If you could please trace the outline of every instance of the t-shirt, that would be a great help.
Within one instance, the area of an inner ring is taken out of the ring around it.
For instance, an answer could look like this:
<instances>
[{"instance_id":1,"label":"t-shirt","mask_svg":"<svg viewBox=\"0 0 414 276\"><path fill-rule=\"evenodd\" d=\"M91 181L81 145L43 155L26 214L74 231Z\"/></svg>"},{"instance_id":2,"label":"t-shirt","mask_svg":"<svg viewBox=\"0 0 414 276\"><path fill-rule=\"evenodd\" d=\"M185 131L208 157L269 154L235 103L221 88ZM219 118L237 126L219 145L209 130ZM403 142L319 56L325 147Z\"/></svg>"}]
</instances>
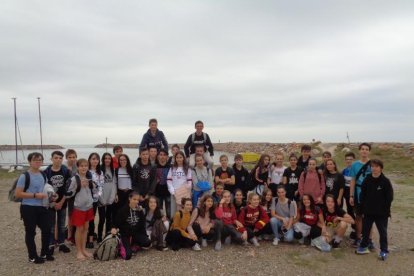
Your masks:
<instances>
[{"instance_id":1,"label":"t-shirt","mask_svg":"<svg viewBox=\"0 0 414 276\"><path fill-rule=\"evenodd\" d=\"M29 171L30 179L30 184L27 190L25 191L28 193L43 193L45 183L45 179L41 172L35 173L33 173ZM39 206L43 206L43 200L41 199L29 198L26 198L22 199L22 205ZM24 174L21 174L17 182L16 188L20 188L24 189L25 183L25 179L26 179Z\"/></svg>"},{"instance_id":2,"label":"t-shirt","mask_svg":"<svg viewBox=\"0 0 414 276\"><path fill-rule=\"evenodd\" d=\"M344 179L342 175L338 173L336 173L332 174L328 172L325 176L325 183L326 185L325 194L330 194L334 195L335 199L337 199L339 195L340 189L344 189Z\"/></svg>"},{"instance_id":3,"label":"t-shirt","mask_svg":"<svg viewBox=\"0 0 414 276\"><path fill-rule=\"evenodd\" d=\"M293 200L295 192L298 190L298 185L300 176L303 170L301 169L303 168L298 167L297 166L295 170L292 170L289 166L284 172L283 176L287 178L287 184L285 185L286 191L286 197Z\"/></svg>"},{"instance_id":4,"label":"t-shirt","mask_svg":"<svg viewBox=\"0 0 414 276\"><path fill-rule=\"evenodd\" d=\"M229 167L225 168L227 169L225 170L224 171L222 167L218 167L215 172L215 176L217 176L221 179L226 179L231 178L234 174L233 169ZM235 185L227 185L227 183L224 187L224 189L229 191L232 192L234 191L235 187Z\"/></svg>"},{"instance_id":5,"label":"t-shirt","mask_svg":"<svg viewBox=\"0 0 414 276\"><path fill-rule=\"evenodd\" d=\"M304 170L306 170L308 166L309 161L311 157L309 155L309 158L305 161L303 160L303 156L300 156L297 163L297 166L301 167Z\"/></svg>"},{"instance_id":6,"label":"t-shirt","mask_svg":"<svg viewBox=\"0 0 414 276\"><path fill-rule=\"evenodd\" d=\"M271 165L268 175L268 176L271 180L271 182L269 183L279 184L282 182L282 178L285 170L287 168L284 166L280 167L276 167L273 163L273 165Z\"/></svg>"},{"instance_id":7,"label":"t-shirt","mask_svg":"<svg viewBox=\"0 0 414 276\"><path fill-rule=\"evenodd\" d=\"M119 168L118 171L118 189L124 190L128 189L128 190L132 189L131 183L131 178L126 169L124 168Z\"/></svg>"},{"instance_id":8,"label":"t-shirt","mask_svg":"<svg viewBox=\"0 0 414 276\"><path fill-rule=\"evenodd\" d=\"M325 209L323 213L325 221L326 226L331 227L336 227L338 223L339 222L335 223L334 221L336 217L344 217L345 213L345 211L341 208L336 208L336 209L333 213L329 212L325 207Z\"/></svg>"},{"instance_id":9,"label":"t-shirt","mask_svg":"<svg viewBox=\"0 0 414 276\"><path fill-rule=\"evenodd\" d=\"M306 224L310 226L316 225L318 222L319 218L319 214L322 214L322 210L318 207L315 207L315 211L313 212L310 210L305 210L304 214L302 215L301 216L300 220Z\"/></svg>"},{"instance_id":10,"label":"t-shirt","mask_svg":"<svg viewBox=\"0 0 414 276\"><path fill-rule=\"evenodd\" d=\"M344 176L345 182L345 187L350 187L350 185L352 178L350 175L350 169L352 168L348 167L343 170L342 175Z\"/></svg>"},{"instance_id":11,"label":"t-shirt","mask_svg":"<svg viewBox=\"0 0 414 276\"><path fill-rule=\"evenodd\" d=\"M365 173L360 174L359 178L355 180L356 176L365 163L363 163L359 160L358 160L354 162L353 163L351 167L350 174L350 175L355 181L356 182L355 189L356 197L355 199L358 204L359 202L359 197L361 190L361 186L366 176L372 172L371 170L371 166L369 165L366 170Z\"/></svg>"},{"instance_id":12,"label":"t-shirt","mask_svg":"<svg viewBox=\"0 0 414 276\"><path fill-rule=\"evenodd\" d=\"M282 204L281 200L278 200L276 205L276 199L278 198L274 198L273 197L271 206L270 208L271 210L276 212L277 214L278 215L287 218L291 218L295 217L296 209L296 203L295 201L291 201L290 206L290 208L288 203L289 199L286 198L286 201L283 203Z\"/></svg>"},{"instance_id":13,"label":"t-shirt","mask_svg":"<svg viewBox=\"0 0 414 276\"><path fill-rule=\"evenodd\" d=\"M61 167L59 171L53 171L52 167L48 170L48 182L53 188L54 192L58 194L58 198L55 202L60 202L62 198L65 194L67 189L66 188L66 182L69 175L65 176L62 168ZM63 210L66 206L66 200L64 204L62 207Z\"/></svg>"}]
</instances>

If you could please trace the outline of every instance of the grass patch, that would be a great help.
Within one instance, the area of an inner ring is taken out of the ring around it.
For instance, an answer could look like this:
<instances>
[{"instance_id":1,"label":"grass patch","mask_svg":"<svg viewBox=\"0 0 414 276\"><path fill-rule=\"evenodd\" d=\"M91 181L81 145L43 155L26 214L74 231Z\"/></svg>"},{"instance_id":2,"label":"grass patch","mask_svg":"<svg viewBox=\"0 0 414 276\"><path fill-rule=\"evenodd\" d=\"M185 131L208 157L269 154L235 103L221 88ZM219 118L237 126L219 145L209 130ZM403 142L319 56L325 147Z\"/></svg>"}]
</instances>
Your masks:
<instances>
[{"instance_id":1,"label":"grass patch","mask_svg":"<svg viewBox=\"0 0 414 276\"><path fill-rule=\"evenodd\" d=\"M316 263L311 261L311 260L301 257L303 256L299 253L301 252L289 252L287 255L288 257L293 263L295 265L312 269L317 267Z\"/></svg>"},{"instance_id":2,"label":"grass patch","mask_svg":"<svg viewBox=\"0 0 414 276\"><path fill-rule=\"evenodd\" d=\"M9 173L8 170L0 169L0 178L1 180L5 179L3 180L10 179L14 179L18 177L22 172L20 171L16 171Z\"/></svg>"}]
</instances>

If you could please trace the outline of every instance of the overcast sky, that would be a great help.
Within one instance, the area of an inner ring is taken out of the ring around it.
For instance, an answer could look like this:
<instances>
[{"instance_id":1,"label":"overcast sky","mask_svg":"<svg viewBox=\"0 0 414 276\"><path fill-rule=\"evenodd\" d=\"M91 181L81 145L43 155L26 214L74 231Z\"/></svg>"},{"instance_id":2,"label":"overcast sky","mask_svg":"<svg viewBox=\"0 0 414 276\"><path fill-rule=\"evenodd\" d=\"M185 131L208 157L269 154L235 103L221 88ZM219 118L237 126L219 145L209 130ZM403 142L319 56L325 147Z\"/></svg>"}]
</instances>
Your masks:
<instances>
[{"instance_id":1,"label":"overcast sky","mask_svg":"<svg viewBox=\"0 0 414 276\"><path fill-rule=\"evenodd\" d=\"M393 141L414 142L414 1L180 1L28 1L2 0L0 6L0 125L0 144L14 144L13 97L17 97L17 114L24 144L40 143L36 96L41 98L44 144L95 144L104 142L107 136L111 143L139 142L148 125L148 119L156 117L169 142L183 142L194 129L194 121L205 121L205 129L214 142L241 141L275 142L308 141L314 138L322 141L344 142L348 131L352 141Z\"/></svg>"}]
</instances>

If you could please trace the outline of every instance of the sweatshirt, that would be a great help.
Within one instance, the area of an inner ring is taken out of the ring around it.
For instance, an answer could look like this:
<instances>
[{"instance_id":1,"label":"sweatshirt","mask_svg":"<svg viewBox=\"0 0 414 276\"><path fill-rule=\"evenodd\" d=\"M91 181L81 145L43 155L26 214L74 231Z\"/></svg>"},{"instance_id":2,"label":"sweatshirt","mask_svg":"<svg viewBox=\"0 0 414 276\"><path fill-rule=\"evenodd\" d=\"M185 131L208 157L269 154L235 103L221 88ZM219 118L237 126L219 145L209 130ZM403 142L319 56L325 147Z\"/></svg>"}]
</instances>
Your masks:
<instances>
[{"instance_id":1,"label":"sweatshirt","mask_svg":"<svg viewBox=\"0 0 414 276\"><path fill-rule=\"evenodd\" d=\"M204 181L209 182L211 187L213 187L213 179L212 175L211 170L204 166L201 169L197 167L195 167L192 171L192 176L193 190L196 191L200 191L199 187L197 185L198 182Z\"/></svg>"},{"instance_id":2,"label":"sweatshirt","mask_svg":"<svg viewBox=\"0 0 414 276\"><path fill-rule=\"evenodd\" d=\"M232 206L231 208L226 206L220 206L220 205L216 208L215 212L216 218L222 220L222 221L224 225L235 225L235 221L237 220L236 211L236 209Z\"/></svg>"},{"instance_id":3,"label":"sweatshirt","mask_svg":"<svg viewBox=\"0 0 414 276\"><path fill-rule=\"evenodd\" d=\"M95 199L97 194L96 184L92 184L93 189L90 189L90 186L81 187L78 193L76 193L78 185L76 180L76 176L72 176L70 184L66 195L68 197L75 197L74 200L74 207L79 210L84 211L86 211L93 207L94 197L95 195ZM92 180L88 178L91 183Z\"/></svg>"},{"instance_id":4,"label":"sweatshirt","mask_svg":"<svg viewBox=\"0 0 414 276\"><path fill-rule=\"evenodd\" d=\"M145 222L145 215L141 206L135 209L130 208L129 203L123 207L117 211L117 214L115 218L114 224L114 228L118 228L121 236L131 236L135 233L140 233L146 235Z\"/></svg>"},{"instance_id":5,"label":"sweatshirt","mask_svg":"<svg viewBox=\"0 0 414 276\"><path fill-rule=\"evenodd\" d=\"M319 179L318 172L316 171L308 171L310 170L302 172L302 173L299 180L299 184L298 191L299 189L299 194L301 197L305 194L310 194L313 198L315 201L315 203L323 203L321 202L316 202L318 197L323 197L325 193L325 180L323 175L320 175L320 181ZM305 173L306 175L306 181L305 178Z\"/></svg>"},{"instance_id":6,"label":"sweatshirt","mask_svg":"<svg viewBox=\"0 0 414 276\"><path fill-rule=\"evenodd\" d=\"M195 233L192 227L193 223L195 223L199 224L201 229L204 229L208 227L210 223L214 225L214 221L215 217L210 217L210 213L208 212L206 212L204 217L200 216L199 211L200 213L199 208L195 208L192 213L191 215L191 219L188 227L187 228L187 229L190 234Z\"/></svg>"},{"instance_id":7,"label":"sweatshirt","mask_svg":"<svg viewBox=\"0 0 414 276\"><path fill-rule=\"evenodd\" d=\"M365 178L361 188L360 200L362 211L364 215L379 216L390 216L390 212L391 204L393 200L393 188L391 183L389 179L382 174L376 178L369 174Z\"/></svg>"},{"instance_id":8,"label":"sweatshirt","mask_svg":"<svg viewBox=\"0 0 414 276\"><path fill-rule=\"evenodd\" d=\"M183 211L178 211L177 211L174 216L173 221L171 228L173 230L179 230L182 236L188 238L189 238L189 233L187 232L187 228L189 225L191 218L191 213ZM182 213L182 218L181 216Z\"/></svg>"},{"instance_id":9,"label":"sweatshirt","mask_svg":"<svg viewBox=\"0 0 414 276\"><path fill-rule=\"evenodd\" d=\"M133 167L133 173L132 188L137 192L144 197L147 195L154 195L156 187L156 167L151 165L149 161L145 166L143 165L141 160L139 157Z\"/></svg>"},{"instance_id":10,"label":"sweatshirt","mask_svg":"<svg viewBox=\"0 0 414 276\"><path fill-rule=\"evenodd\" d=\"M168 152L168 143L163 132L157 129L155 135L153 136L150 129L148 129L146 133L143 136L142 140L140 144L140 147L148 148L151 147L156 147L158 151L162 148L167 150Z\"/></svg>"},{"instance_id":11,"label":"sweatshirt","mask_svg":"<svg viewBox=\"0 0 414 276\"><path fill-rule=\"evenodd\" d=\"M266 212L261 205L255 208L253 208L249 205L244 208L241 211L238 217L238 221L239 221L246 227L252 228L254 229L261 230L269 221L270 220Z\"/></svg>"},{"instance_id":12,"label":"sweatshirt","mask_svg":"<svg viewBox=\"0 0 414 276\"><path fill-rule=\"evenodd\" d=\"M183 168L184 167L171 167L168 173L167 178L168 189L171 195L175 195L175 190L184 186L188 189L192 189L192 174L191 169L188 169L187 174L185 172Z\"/></svg>"},{"instance_id":13,"label":"sweatshirt","mask_svg":"<svg viewBox=\"0 0 414 276\"><path fill-rule=\"evenodd\" d=\"M203 132L201 135L197 135L196 133L190 134L184 146L184 149L186 157L187 157L191 156L189 155L195 153L195 146L198 145L204 145L204 148L205 152L209 152L211 157L212 156L214 155L214 149L212 143L208 134ZM193 134L194 136L194 142L193 139ZM204 139L204 135L205 137L207 139Z\"/></svg>"},{"instance_id":14,"label":"sweatshirt","mask_svg":"<svg viewBox=\"0 0 414 276\"><path fill-rule=\"evenodd\" d=\"M99 200L100 204L104 206L113 204L114 201L117 193L117 183L115 175L115 172L110 170L105 170L107 171L103 172L104 176L104 182L102 188L102 194L99 198Z\"/></svg>"}]
</instances>

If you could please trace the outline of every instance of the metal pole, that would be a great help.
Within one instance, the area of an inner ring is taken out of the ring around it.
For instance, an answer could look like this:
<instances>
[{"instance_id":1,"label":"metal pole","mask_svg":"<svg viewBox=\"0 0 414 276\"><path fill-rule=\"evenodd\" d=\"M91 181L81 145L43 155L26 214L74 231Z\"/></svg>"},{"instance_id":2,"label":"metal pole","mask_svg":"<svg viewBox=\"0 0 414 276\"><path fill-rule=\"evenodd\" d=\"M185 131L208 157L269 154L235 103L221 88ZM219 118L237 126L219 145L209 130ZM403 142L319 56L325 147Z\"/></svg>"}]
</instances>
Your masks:
<instances>
[{"instance_id":1,"label":"metal pole","mask_svg":"<svg viewBox=\"0 0 414 276\"><path fill-rule=\"evenodd\" d=\"M14 115L15 131L15 166L17 166L18 162L18 152L17 135L17 121L16 104L16 97L13 97L14 105Z\"/></svg>"},{"instance_id":2,"label":"metal pole","mask_svg":"<svg viewBox=\"0 0 414 276\"><path fill-rule=\"evenodd\" d=\"M38 110L39 116L40 132L40 143L42 155L43 155L43 147L42 132L42 122L41 117L40 102L40 97L37 97L38 101Z\"/></svg>"},{"instance_id":3,"label":"metal pole","mask_svg":"<svg viewBox=\"0 0 414 276\"><path fill-rule=\"evenodd\" d=\"M106 136L106 143L105 144L106 152L108 152L107 147L108 149L108 139Z\"/></svg>"}]
</instances>

